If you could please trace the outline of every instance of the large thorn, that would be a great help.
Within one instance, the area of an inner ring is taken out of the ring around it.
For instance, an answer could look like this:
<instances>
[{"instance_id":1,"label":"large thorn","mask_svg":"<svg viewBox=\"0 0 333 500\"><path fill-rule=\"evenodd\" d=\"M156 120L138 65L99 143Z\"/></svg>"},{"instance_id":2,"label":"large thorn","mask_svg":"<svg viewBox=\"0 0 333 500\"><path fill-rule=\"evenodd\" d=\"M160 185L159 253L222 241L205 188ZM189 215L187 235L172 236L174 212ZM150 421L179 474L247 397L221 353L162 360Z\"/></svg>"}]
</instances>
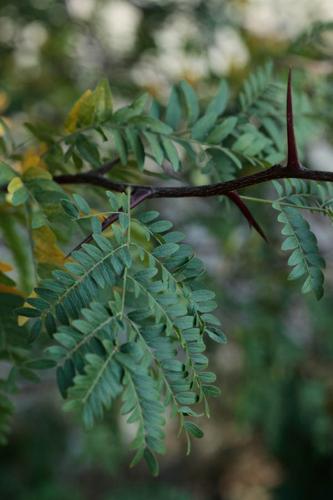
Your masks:
<instances>
[{"instance_id":1,"label":"large thorn","mask_svg":"<svg viewBox=\"0 0 333 500\"><path fill-rule=\"evenodd\" d=\"M234 192L230 192L225 196L229 197L238 208L247 220L249 224L249 226L254 228L265 241L268 242L268 240L263 230L250 211L238 194L239 193Z\"/></svg>"},{"instance_id":2,"label":"large thorn","mask_svg":"<svg viewBox=\"0 0 333 500\"><path fill-rule=\"evenodd\" d=\"M292 85L291 81L292 77L292 71L290 67L288 76L287 95L286 117L287 125L287 139L288 143L287 162L287 168L295 170L300 170L302 167L299 161L298 156L295 136L293 120L292 92Z\"/></svg>"}]
</instances>

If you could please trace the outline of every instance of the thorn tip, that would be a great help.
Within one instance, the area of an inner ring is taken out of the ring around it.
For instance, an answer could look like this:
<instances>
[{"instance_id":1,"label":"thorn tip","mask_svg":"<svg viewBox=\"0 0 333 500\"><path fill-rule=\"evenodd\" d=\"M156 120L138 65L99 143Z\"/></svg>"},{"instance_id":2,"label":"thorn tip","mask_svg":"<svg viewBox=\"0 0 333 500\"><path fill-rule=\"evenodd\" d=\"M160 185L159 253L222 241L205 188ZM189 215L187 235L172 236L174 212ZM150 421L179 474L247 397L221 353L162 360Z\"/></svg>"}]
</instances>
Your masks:
<instances>
[{"instance_id":1,"label":"thorn tip","mask_svg":"<svg viewBox=\"0 0 333 500\"><path fill-rule=\"evenodd\" d=\"M288 145L287 162L287 168L297 170L302 169L298 157L297 148L294 129L293 116L292 91L292 69L293 68L289 67L287 89L287 103L286 110L287 132L287 141Z\"/></svg>"}]
</instances>

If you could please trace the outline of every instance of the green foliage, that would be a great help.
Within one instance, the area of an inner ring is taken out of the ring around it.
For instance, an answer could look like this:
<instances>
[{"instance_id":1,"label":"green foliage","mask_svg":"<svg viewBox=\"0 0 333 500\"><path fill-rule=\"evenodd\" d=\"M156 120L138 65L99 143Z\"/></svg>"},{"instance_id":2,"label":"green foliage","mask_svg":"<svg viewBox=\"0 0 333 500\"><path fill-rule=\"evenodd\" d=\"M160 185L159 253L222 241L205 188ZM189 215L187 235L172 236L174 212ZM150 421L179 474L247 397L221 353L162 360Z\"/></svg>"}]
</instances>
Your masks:
<instances>
[{"instance_id":1,"label":"green foliage","mask_svg":"<svg viewBox=\"0 0 333 500\"><path fill-rule=\"evenodd\" d=\"M137 424L137 434L132 446L137 450L133 463L144 457L153 473L158 472L154 453L164 453L164 414L167 406L171 407L173 415L179 417L180 426L187 436L201 437L202 433L198 427L186 420L185 416L200 416L192 405L203 404L205 414L208 410L207 396L218 396L218 390L213 384L216 375L206 371L208 360L204 353L206 335L218 342L224 342L218 319L210 313L216 308L214 293L199 288L198 278L204 269L189 246L182 243L183 235L171 230L171 222L159 219L157 211L143 212L134 219L128 209L130 200L123 196L109 193L111 210L123 210L119 222L114 224L111 239L97 233L93 234L94 244L83 244L81 249L72 253L73 261L65 265L66 271L60 270L53 271L53 279L43 280L36 290L37 297L28 299L29 308L20 309L19 313L35 318L33 326L35 333L45 328L55 341L46 351L57 364L57 378L60 391L67 400L65 408L81 410L86 425L90 426L108 410L120 394L123 402L121 413L128 415L128 422ZM81 196L75 196L75 201L84 214L89 211L89 206ZM65 206L68 212L77 215L78 211L68 201ZM143 235L146 244L132 234Z\"/></svg>"},{"instance_id":2,"label":"green foliage","mask_svg":"<svg viewBox=\"0 0 333 500\"><path fill-rule=\"evenodd\" d=\"M14 407L9 396L17 391L17 383L23 379L26 379L35 382L40 380L34 370L39 367L33 366L31 355L29 348L29 340L28 331L23 327L19 327L17 323L16 312L17 308L22 305L23 299L14 293L0 293L0 361L11 360L11 367L1 374L0 383L0 443L4 445L7 441L7 435L10 429L10 422Z\"/></svg>"},{"instance_id":3,"label":"green foliage","mask_svg":"<svg viewBox=\"0 0 333 500\"><path fill-rule=\"evenodd\" d=\"M315 213L317 211L331 218L332 214L331 203L332 205L332 186L329 184L320 185L314 182L306 182L296 179L284 181L283 185L277 182L273 183L279 195L279 199L272 204L273 208L279 211L278 221L283 224L282 235L286 237L281 248L285 251L293 251L287 263L294 268L289 276L290 280L297 279L305 276L305 280L302 287L302 293L313 292L318 299L322 298L324 277L322 270L325 266L325 260L320 256L316 238L310 229L308 221L304 219L299 210L303 209L309 210Z\"/></svg>"},{"instance_id":4,"label":"green foliage","mask_svg":"<svg viewBox=\"0 0 333 500\"><path fill-rule=\"evenodd\" d=\"M281 131L284 123L284 110L282 106L282 97L279 86L274 80L273 73L273 66L271 62L268 62L251 73L244 83L239 98L240 106L243 113L259 122L259 127L252 127L240 138L242 151L249 156L257 156L259 152L263 152L261 156L263 160L269 163L277 163L283 160L284 148L284 138Z\"/></svg>"},{"instance_id":5,"label":"green foliage","mask_svg":"<svg viewBox=\"0 0 333 500\"><path fill-rule=\"evenodd\" d=\"M85 92L69 113L66 123L66 133L59 138L46 129L28 126L30 132L43 143L46 149L33 151L32 158L22 156L20 166L16 171L10 163L17 160L17 155L10 155L0 166L0 178L13 218L24 226L30 245L31 272L36 278L34 293L29 289L23 298L5 293L0 305L3 319L0 330L2 358L13 363L12 370L0 385L1 432L5 435L11 410L8 394L15 392L20 376L37 382L36 370L55 368L59 390L65 400L65 409L78 412L89 428L109 412L119 410L129 424L136 425L136 434L131 446L135 450L132 466L144 457L153 475L158 473L157 454L165 453L165 424L167 414L178 419L180 430L185 435L189 453L192 437L201 438L204 432L192 420L209 414L208 398L220 396L213 372L208 370L208 358L205 353L208 338L218 343L226 342L219 320L212 312L216 309L215 294L203 285L204 268L181 232L173 230L172 222L162 219L156 210L133 213L140 188L126 189L126 184L113 185L123 193L106 192L107 198L94 188L72 194L59 186L57 174L78 174L77 179L106 174L118 163L108 181L123 180L142 184L147 177L169 178L170 169L191 180L197 175L206 175L210 183L237 177L242 168L265 167L282 159L281 104L273 78L272 65L266 64L253 73L245 82L238 100L234 101L226 81L222 80L212 98L203 107L194 88L184 81L172 86L166 107L144 94L127 106L114 110L109 85L104 79L94 90ZM318 299L322 296L324 262L319 252L317 241L301 211L318 212L332 218L332 186L294 180L276 185L278 200L251 199L271 203L283 225L283 250L292 252L287 263L293 268L288 279L304 278L302 293L312 291ZM11 233L5 223L0 224L16 261L21 263L20 240ZM72 236L81 242L83 235L89 235L67 258L58 243L73 247ZM17 315L29 318L29 327L17 325ZM3 273L1 284L13 287L13 280ZM148 161L156 163L153 172L148 166ZM35 341L33 349L27 341Z\"/></svg>"},{"instance_id":6,"label":"green foliage","mask_svg":"<svg viewBox=\"0 0 333 500\"><path fill-rule=\"evenodd\" d=\"M323 285L324 277L321 269L325 266L324 260L320 257L316 238L310 229L308 222L294 208L288 207L283 207L277 202L272 206L280 212L277 220L283 224L282 234L287 237L284 241L281 248L285 251L293 251L289 258L288 263L293 269L287 278L291 280L300 278L304 276L306 277L302 287L302 293L306 293L313 291L318 300L323 294Z\"/></svg>"},{"instance_id":7,"label":"green foliage","mask_svg":"<svg viewBox=\"0 0 333 500\"><path fill-rule=\"evenodd\" d=\"M300 33L292 43L290 48L291 52L295 52L303 56L320 59L324 59L329 58L329 54L330 48L325 36L333 30L333 21L316 21L310 25L307 29Z\"/></svg>"},{"instance_id":8,"label":"green foliage","mask_svg":"<svg viewBox=\"0 0 333 500\"><path fill-rule=\"evenodd\" d=\"M275 114L276 112L272 104L274 105L274 88L272 88L273 74L273 66L271 62L266 63L266 64L250 74L248 78L244 82L242 90L239 96L239 99L242 111L253 114L258 113L267 115L267 113Z\"/></svg>"},{"instance_id":9,"label":"green foliage","mask_svg":"<svg viewBox=\"0 0 333 500\"><path fill-rule=\"evenodd\" d=\"M313 213L319 213L332 219L333 189L332 184L323 182L319 183L312 181L304 181L300 179L287 179L282 183L274 181L274 186L279 196L279 201L285 204L289 204L293 207L308 210Z\"/></svg>"}]
</instances>

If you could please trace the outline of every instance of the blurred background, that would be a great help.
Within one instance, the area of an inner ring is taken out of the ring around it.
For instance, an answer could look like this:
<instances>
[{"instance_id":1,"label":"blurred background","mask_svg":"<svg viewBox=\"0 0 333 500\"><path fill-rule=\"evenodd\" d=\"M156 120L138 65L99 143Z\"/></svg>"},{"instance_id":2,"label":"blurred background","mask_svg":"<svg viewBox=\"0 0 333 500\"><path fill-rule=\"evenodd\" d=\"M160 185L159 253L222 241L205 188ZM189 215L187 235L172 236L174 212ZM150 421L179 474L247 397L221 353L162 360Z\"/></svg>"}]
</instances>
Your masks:
<instances>
[{"instance_id":1,"label":"blurred background","mask_svg":"<svg viewBox=\"0 0 333 500\"><path fill-rule=\"evenodd\" d=\"M270 245L265 245L252 233L236 211L202 200L178 200L170 206L165 200L160 208L184 232L207 266L209 285L218 292L219 312L229 343L220 347L210 346L210 355L223 396L213 401L211 418L202 423L206 436L194 444L191 456L185 457L185 444L170 431L167 456L161 461L160 478L152 479L142 464L131 471L128 467L128 443L130 438L124 422L111 415L92 432L86 432L75 419L63 413L53 377L47 378L40 385L26 384L16 402L17 412L9 445L0 449L0 495L3 500L218 500L327 500L333 497L333 347L332 322L333 278L333 234L330 222L311 215L322 252L328 262L325 296L318 304L313 297L301 296L298 284L287 281L287 260L280 250L280 228L270 207L254 211L269 235ZM186 78L204 98L221 78L227 78L235 95L247 73L271 58L274 62L276 80L285 84L288 66L294 66L295 91L303 116L299 130L304 162L314 168L333 169L333 0L164 0L0 0L0 114L6 117L17 134L24 140L23 122L45 122L58 128L73 103L87 87L92 87L105 75L110 81L117 107L124 104L145 89L164 103L172 83Z\"/></svg>"}]
</instances>

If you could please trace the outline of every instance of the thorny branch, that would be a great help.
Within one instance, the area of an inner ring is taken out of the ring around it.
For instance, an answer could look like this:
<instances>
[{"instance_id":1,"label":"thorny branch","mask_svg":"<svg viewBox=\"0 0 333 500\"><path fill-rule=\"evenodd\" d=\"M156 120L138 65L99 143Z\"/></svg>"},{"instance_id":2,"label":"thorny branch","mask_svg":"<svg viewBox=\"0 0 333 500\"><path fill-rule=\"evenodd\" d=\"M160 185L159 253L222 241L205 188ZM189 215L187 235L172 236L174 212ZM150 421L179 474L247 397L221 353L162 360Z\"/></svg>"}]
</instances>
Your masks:
<instances>
[{"instance_id":1,"label":"thorny branch","mask_svg":"<svg viewBox=\"0 0 333 500\"><path fill-rule=\"evenodd\" d=\"M306 180L313 180L321 182L333 182L333 172L323 171L318 171L306 169L298 170L278 164L265 170L246 176L241 177L220 183L196 186L179 186L175 187L153 186L115 182L97 175L85 173L69 175L61 175L54 177L54 180L60 184L89 184L97 186L113 191L120 192L124 192L129 188L133 191L140 190L149 192L148 198L172 198L195 197L209 197L222 195L226 195L230 192L274 180L295 178Z\"/></svg>"},{"instance_id":2,"label":"thorny branch","mask_svg":"<svg viewBox=\"0 0 333 500\"><path fill-rule=\"evenodd\" d=\"M56 176L54 180L61 184L90 184L119 192L123 192L130 189L137 201L136 206L145 199L150 198L205 197L225 195L237 206L252 227L267 241L266 235L238 194L237 190L269 181L290 178L333 182L333 172L316 171L305 169L299 162L293 122L292 89L290 68L288 76L286 103L287 141L287 160L286 165L277 164L266 170L228 181L209 185L195 186L166 187L160 186L148 186L115 182L94 173ZM116 220L118 216L111 216L103 222L103 229L109 226ZM110 169L102 167L97 174L106 172ZM92 239L91 234L79 245ZM140 191L140 197L135 197Z\"/></svg>"},{"instance_id":3,"label":"thorny branch","mask_svg":"<svg viewBox=\"0 0 333 500\"><path fill-rule=\"evenodd\" d=\"M278 164L259 172L227 181L214 184L195 186L181 186L171 187L130 184L111 180L102 176L119 163L119 157L106 163L96 170L85 173L69 174L55 176L53 180L60 184L87 184L96 186L116 192L125 192L130 189L132 197L132 209L146 199L159 198L174 198L197 197L228 196L248 220L250 226L254 227L265 240L265 234L237 193L241 189L274 180L285 179L295 179L312 180L320 182L333 182L333 172L309 170L305 168L299 163L293 121L291 73L289 69L286 102L287 140L288 148L286 165ZM118 215L114 214L103 221L102 231L118 219ZM76 248L91 240L93 236L89 235Z\"/></svg>"}]
</instances>

